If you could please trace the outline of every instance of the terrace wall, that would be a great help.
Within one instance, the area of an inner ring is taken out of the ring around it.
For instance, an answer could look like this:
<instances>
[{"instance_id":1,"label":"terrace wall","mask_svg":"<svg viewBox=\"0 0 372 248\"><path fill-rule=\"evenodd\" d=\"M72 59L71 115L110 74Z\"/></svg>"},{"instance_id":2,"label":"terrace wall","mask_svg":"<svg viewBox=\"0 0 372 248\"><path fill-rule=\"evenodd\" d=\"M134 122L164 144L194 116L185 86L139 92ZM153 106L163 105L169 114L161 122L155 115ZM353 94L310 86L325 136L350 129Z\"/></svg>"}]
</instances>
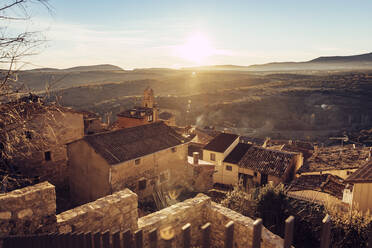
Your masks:
<instances>
[{"instance_id":1,"label":"terrace wall","mask_svg":"<svg viewBox=\"0 0 372 248\"><path fill-rule=\"evenodd\" d=\"M122 231L129 229L134 232L138 227L137 222L138 218L137 199L137 195L128 189L123 190L99 199L93 202L85 204L57 215L57 225L59 233L80 232L86 232L107 231L105 230L115 231L119 230Z\"/></svg>"},{"instance_id":2,"label":"terrace wall","mask_svg":"<svg viewBox=\"0 0 372 248\"><path fill-rule=\"evenodd\" d=\"M0 194L0 236L31 234L56 232L56 204L55 187L51 184L47 182L43 182L35 185L12 191L8 193Z\"/></svg>"}]
</instances>

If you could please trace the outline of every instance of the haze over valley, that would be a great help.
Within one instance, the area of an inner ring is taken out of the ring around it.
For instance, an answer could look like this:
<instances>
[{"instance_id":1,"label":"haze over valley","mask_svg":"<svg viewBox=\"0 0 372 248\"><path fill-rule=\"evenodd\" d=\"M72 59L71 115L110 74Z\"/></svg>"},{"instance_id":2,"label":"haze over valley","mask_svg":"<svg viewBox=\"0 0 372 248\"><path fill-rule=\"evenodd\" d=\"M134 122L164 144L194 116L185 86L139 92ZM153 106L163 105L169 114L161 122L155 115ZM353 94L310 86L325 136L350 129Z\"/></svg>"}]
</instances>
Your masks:
<instances>
[{"instance_id":1,"label":"haze over valley","mask_svg":"<svg viewBox=\"0 0 372 248\"><path fill-rule=\"evenodd\" d=\"M212 66L177 69L155 68L125 70L113 65L101 65L59 69L47 68L22 71L19 76L19 81L34 92L45 94L46 90L50 101L57 101L63 105L83 110L87 110L97 113L106 121L114 121L118 113L139 104L144 89L149 86L154 89L159 109L173 112L176 116L177 125L195 125L201 127L209 126L221 130L226 130L243 135L262 138L269 137L296 139L325 140L332 135L338 135L344 131L353 131L370 127L372 123L372 57L370 53L364 55L341 57L321 57L308 62L290 63L274 63L244 67L240 66ZM190 100L190 112L186 111Z\"/></svg>"}]
</instances>

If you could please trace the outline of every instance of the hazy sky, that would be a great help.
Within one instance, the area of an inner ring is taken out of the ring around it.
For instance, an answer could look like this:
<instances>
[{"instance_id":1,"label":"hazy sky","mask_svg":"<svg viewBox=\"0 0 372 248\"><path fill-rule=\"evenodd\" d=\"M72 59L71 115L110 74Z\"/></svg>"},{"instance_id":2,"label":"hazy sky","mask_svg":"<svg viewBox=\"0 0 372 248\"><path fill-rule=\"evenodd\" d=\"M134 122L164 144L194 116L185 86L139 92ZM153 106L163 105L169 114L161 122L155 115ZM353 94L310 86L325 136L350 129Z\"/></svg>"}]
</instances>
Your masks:
<instances>
[{"instance_id":1,"label":"hazy sky","mask_svg":"<svg viewBox=\"0 0 372 248\"><path fill-rule=\"evenodd\" d=\"M301 1L277 0L267 1L231 0L227 1L191 0L180 1L174 0L85 0L50 0L53 10L52 15L38 8L32 10L33 22L25 28L29 30L43 30L48 41L40 54L27 60L39 67L54 67L63 68L81 65L102 64L114 64L126 69L148 67L177 67L210 64L230 64L245 65L277 61L302 61L325 55L348 55L372 52L372 1L346 0Z\"/></svg>"}]
</instances>

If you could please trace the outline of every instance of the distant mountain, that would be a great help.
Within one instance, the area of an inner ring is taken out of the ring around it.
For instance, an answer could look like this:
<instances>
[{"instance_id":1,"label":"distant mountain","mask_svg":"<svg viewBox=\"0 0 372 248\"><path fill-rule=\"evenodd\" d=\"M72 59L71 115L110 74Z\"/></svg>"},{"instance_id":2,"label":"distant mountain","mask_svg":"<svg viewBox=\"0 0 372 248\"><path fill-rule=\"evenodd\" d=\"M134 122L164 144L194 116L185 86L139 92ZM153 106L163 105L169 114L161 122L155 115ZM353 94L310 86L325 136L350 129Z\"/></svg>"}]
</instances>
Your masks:
<instances>
[{"instance_id":1,"label":"distant mountain","mask_svg":"<svg viewBox=\"0 0 372 248\"><path fill-rule=\"evenodd\" d=\"M222 70L245 71L295 71L302 70L300 71L317 70L372 70L372 53L368 53L366 54L347 56L341 56L319 57L315 59L309 61L301 62L275 62L264 64L260 64L248 66L228 65L217 65L205 66L193 67L181 68L187 70Z\"/></svg>"},{"instance_id":2,"label":"distant mountain","mask_svg":"<svg viewBox=\"0 0 372 248\"><path fill-rule=\"evenodd\" d=\"M102 65L98 65L82 66L74 67L66 69L64 70L67 71L115 71L119 70L122 71L123 69L117 66L108 64L100 64Z\"/></svg>"},{"instance_id":3,"label":"distant mountain","mask_svg":"<svg viewBox=\"0 0 372 248\"><path fill-rule=\"evenodd\" d=\"M33 72L63 72L63 71L67 72L92 71L123 71L123 69L117 66L108 64L102 64L100 65L80 66L68 68L67 69L47 68L40 68L28 70L28 71Z\"/></svg>"},{"instance_id":4,"label":"distant mountain","mask_svg":"<svg viewBox=\"0 0 372 248\"><path fill-rule=\"evenodd\" d=\"M317 58L310 61L308 62L324 62L328 63L333 62L341 63L356 62L372 62L372 53L368 53L366 54L357 55L347 56L339 56L321 57Z\"/></svg>"},{"instance_id":5,"label":"distant mountain","mask_svg":"<svg viewBox=\"0 0 372 248\"><path fill-rule=\"evenodd\" d=\"M28 70L25 71L34 72L53 72L60 71L60 69L54 68L38 68L34 69Z\"/></svg>"},{"instance_id":6,"label":"distant mountain","mask_svg":"<svg viewBox=\"0 0 372 248\"><path fill-rule=\"evenodd\" d=\"M372 53L365 54L348 56L340 56L320 57L309 61L303 62L277 62L265 64L258 65L254 65L247 67L248 70L259 71L271 71L294 70L359 70L372 69Z\"/></svg>"}]
</instances>

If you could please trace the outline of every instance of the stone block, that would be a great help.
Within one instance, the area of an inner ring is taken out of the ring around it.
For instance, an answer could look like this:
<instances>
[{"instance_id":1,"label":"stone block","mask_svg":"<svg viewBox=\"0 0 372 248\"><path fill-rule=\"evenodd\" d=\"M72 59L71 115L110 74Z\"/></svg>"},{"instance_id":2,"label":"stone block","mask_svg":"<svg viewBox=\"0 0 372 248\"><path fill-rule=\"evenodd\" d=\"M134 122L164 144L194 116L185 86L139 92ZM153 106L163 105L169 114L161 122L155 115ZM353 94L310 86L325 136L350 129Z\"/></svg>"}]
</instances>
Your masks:
<instances>
[{"instance_id":1,"label":"stone block","mask_svg":"<svg viewBox=\"0 0 372 248\"><path fill-rule=\"evenodd\" d=\"M17 218L22 219L27 217L31 217L33 214L33 213L32 209L26 209L19 211L17 214Z\"/></svg>"},{"instance_id":2,"label":"stone block","mask_svg":"<svg viewBox=\"0 0 372 248\"><path fill-rule=\"evenodd\" d=\"M11 219L12 213L10 211L6 211L4 212L0 212L0 219L3 220L7 220Z\"/></svg>"}]
</instances>

